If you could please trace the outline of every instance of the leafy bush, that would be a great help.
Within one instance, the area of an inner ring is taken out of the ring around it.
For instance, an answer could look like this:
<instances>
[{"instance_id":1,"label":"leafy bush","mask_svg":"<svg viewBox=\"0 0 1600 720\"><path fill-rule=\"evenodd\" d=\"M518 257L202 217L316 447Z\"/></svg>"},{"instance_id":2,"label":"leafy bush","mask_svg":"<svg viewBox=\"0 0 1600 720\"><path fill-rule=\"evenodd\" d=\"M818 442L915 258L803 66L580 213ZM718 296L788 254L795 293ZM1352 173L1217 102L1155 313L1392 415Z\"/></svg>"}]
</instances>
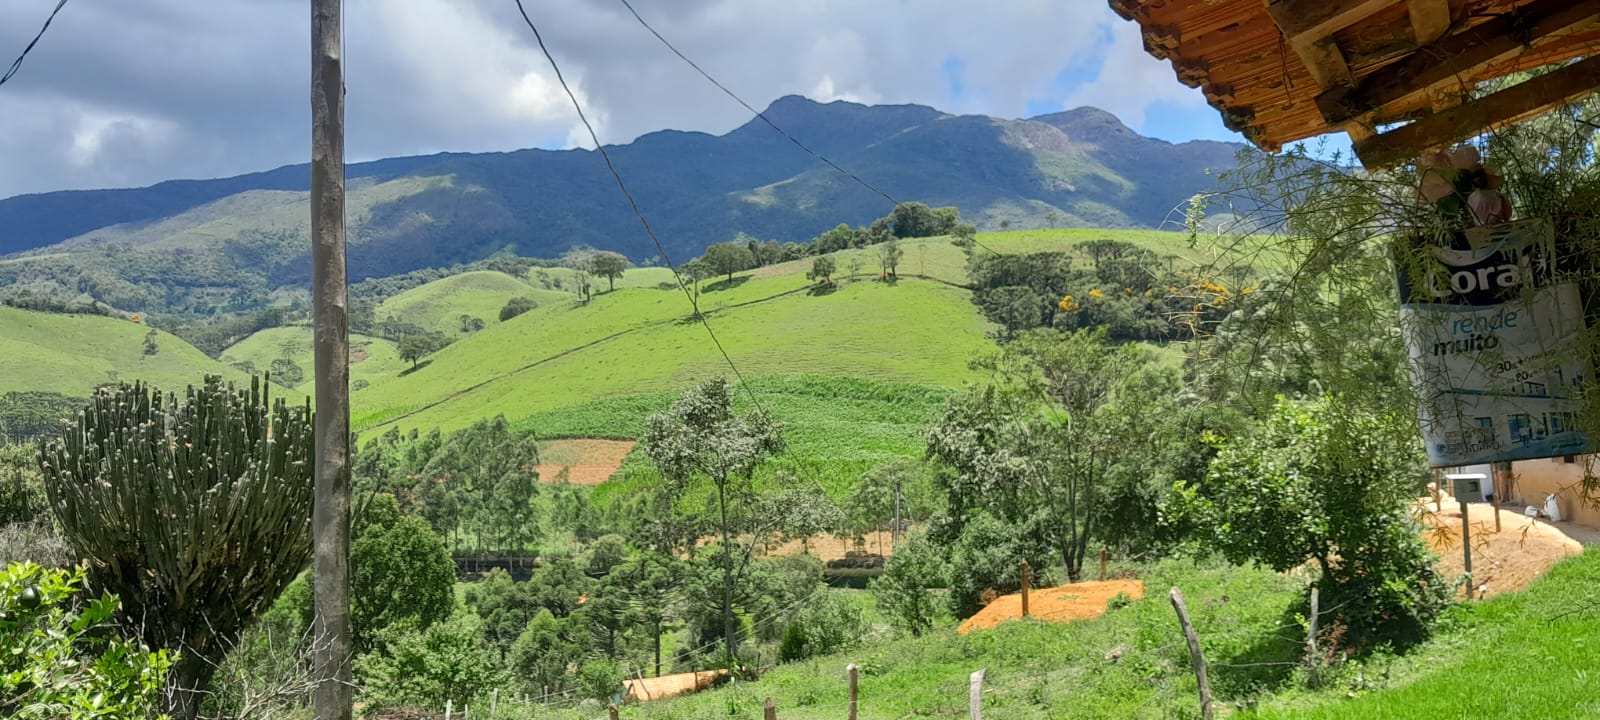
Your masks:
<instances>
[{"instance_id":1,"label":"leafy bush","mask_svg":"<svg viewBox=\"0 0 1600 720\"><path fill-rule=\"evenodd\" d=\"M32 563L12 563L0 575L0 646L7 651L0 654L0 716L44 720L72 719L135 720L166 716L159 714L160 698L170 660L166 651L151 652L129 640L106 636L119 601L109 594L72 609L71 598L81 592L85 571L46 570Z\"/></svg>"},{"instance_id":2,"label":"leafy bush","mask_svg":"<svg viewBox=\"0 0 1600 720\"><path fill-rule=\"evenodd\" d=\"M821 591L813 594L795 614L785 631L779 650L779 660L787 662L828 654L859 645L870 630L870 625L862 609L837 592Z\"/></svg>"},{"instance_id":3,"label":"leafy bush","mask_svg":"<svg viewBox=\"0 0 1600 720\"><path fill-rule=\"evenodd\" d=\"M957 618L974 616L986 603L984 593L1007 594L1020 591L1020 565L1025 559L1033 569L1033 584L1041 588L1050 583L1047 569L1053 566L1050 551L1040 543L1029 538L1024 530L986 514L980 514L968 523L949 553L949 608Z\"/></svg>"},{"instance_id":4,"label":"leafy bush","mask_svg":"<svg viewBox=\"0 0 1600 720\"><path fill-rule=\"evenodd\" d=\"M938 548L921 536L913 536L899 546L886 565L883 575L873 580L869 586L875 597L879 609L885 613L896 628L913 636L919 636L933 628L939 617L940 611L935 597L929 590L944 584L946 567Z\"/></svg>"},{"instance_id":5,"label":"leafy bush","mask_svg":"<svg viewBox=\"0 0 1600 720\"><path fill-rule=\"evenodd\" d=\"M503 306L499 313L499 317L500 321L504 322L537 308L537 302L531 298L525 297L513 297Z\"/></svg>"},{"instance_id":6,"label":"leafy bush","mask_svg":"<svg viewBox=\"0 0 1600 720\"><path fill-rule=\"evenodd\" d=\"M1273 415L1255 431L1226 443L1212 463L1207 485L1216 517L1207 525L1217 528L1218 547L1233 562L1258 561L1281 572L1313 560L1319 565L1323 607L1331 608L1325 622L1342 624L1349 630L1351 646L1362 648L1389 641L1400 647L1423 639L1447 602L1448 589L1434 569L1419 527L1406 511L1425 479L1414 420L1408 415L1375 415L1330 396L1306 403L1280 402Z\"/></svg>"},{"instance_id":7,"label":"leafy bush","mask_svg":"<svg viewBox=\"0 0 1600 720\"><path fill-rule=\"evenodd\" d=\"M426 521L419 517L401 515L393 496L378 495L364 513L351 547L352 585L352 623L358 647L370 647L383 628L399 624L406 624L423 630L449 617L454 608L455 565L443 541Z\"/></svg>"},{"instance_id":8,"label":"leafy bush","mask_svg":"<svg viewBox=\"0 0 1600 720\"><path fill-rule=\"evenodd\" d=\"M357 656L355 664L362 688L362 700L375 708L409 707L435 709L451 702L459 706L503 684L506 678L503 666L485 644L482 625L471 612L458 612L446 621L435 623L423 631L406 624L385 628L379 632L383 651Z\"/></svg>"}]
</instances>

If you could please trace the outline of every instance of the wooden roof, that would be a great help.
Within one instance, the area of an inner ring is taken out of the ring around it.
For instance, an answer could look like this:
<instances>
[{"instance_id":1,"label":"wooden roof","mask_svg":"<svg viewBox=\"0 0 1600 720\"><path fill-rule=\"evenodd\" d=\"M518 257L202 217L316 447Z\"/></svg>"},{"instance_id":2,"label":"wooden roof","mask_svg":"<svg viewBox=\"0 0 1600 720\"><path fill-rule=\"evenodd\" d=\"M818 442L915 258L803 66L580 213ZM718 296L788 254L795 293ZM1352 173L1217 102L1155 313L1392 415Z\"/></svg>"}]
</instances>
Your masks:
<instances>
[{"instance_id":1,"label":"wooden roof","mask_svg":"<svg viewBox=\"0 0 1600 720\"><path fill-rule=\"evenodd\" d=\"M1180 81L1201 89L1229 127L1271 152L1289 143L1336 131L1349 132L1362 161L1369 167L1389 166L1412 158L1429 148L1452 143L1583 96L1600 86L1600 56L1591 57L1475 101L1464 98L1475 84L1517 72L1586 57L1600 45L1600 0L1108 0L1113 10L1142 27L1146 49L1157 58L1170 60Z\"/></svg>"}]
</instances>

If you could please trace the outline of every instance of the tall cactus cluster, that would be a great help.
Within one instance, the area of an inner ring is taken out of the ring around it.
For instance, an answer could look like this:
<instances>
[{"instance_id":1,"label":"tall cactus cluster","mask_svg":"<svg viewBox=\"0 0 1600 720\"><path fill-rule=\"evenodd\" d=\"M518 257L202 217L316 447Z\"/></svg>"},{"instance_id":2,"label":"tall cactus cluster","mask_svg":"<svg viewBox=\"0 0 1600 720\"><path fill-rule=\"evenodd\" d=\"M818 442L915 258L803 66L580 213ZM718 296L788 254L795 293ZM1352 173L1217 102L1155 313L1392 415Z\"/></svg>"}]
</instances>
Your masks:
<instances>
[{"instance_id":1,"label":"tall cactus cluster","mask_svg":"<svg viewBox=\"0 0 1600 720\"><path fill-rule=\"evenodd\" d=\"M262 613L311 559L310 524L313 482L313 438L310 407L292 408L281 398L271 402L265 381L256 377L247 391L209 375L202 387L190 387L183 398L139 384L101 389L62 437L40 446L40 460L51 508L76 553L88 562L94 590L114 592L122 598L122 623L152 647L176 650L180 656L170 676L170 710L175 718L194 717L213 672L246 627Z\"/></svg>"}]
</instances>

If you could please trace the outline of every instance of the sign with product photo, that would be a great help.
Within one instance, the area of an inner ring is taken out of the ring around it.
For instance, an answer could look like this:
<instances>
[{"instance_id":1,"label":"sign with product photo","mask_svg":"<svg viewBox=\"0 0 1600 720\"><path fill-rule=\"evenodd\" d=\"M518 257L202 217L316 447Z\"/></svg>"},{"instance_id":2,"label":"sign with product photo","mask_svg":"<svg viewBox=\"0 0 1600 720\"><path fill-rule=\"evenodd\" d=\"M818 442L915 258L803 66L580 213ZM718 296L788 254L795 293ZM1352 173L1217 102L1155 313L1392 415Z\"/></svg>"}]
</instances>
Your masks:
<instances>
[{"instance_id":1,"label":"sign with product photo","mask_svg":"<svg viewBox=\"0 0 1600 720\"><path fill-rule=\"evenodd\" d=\"M1416 247L1423 257L1399 261L1400 321L1414 382L1419 392L1421 426L1431 467L1444 467L1589 453L1590 442L1578 426L1579 396L1591 369L1582 345L1585 317L1582 295L1576 278L1557 251L1554 223L1546 219L1533 219L1461 230L1450 247Z\"/></svg>"}]
</instances>

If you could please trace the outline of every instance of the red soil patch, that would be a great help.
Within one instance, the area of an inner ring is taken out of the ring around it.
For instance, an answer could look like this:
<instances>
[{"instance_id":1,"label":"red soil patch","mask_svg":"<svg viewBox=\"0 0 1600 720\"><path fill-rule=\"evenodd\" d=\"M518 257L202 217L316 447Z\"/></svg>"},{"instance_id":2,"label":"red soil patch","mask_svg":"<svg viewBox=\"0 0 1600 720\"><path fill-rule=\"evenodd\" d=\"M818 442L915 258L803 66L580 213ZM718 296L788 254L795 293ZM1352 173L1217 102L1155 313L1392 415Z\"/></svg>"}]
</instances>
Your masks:
<instances>
[{"instance_id":1,"label":"red soil patch","mask_svg":"<svg viewBox=\"0 0 1600 720\"><path fill-rule=\"evenodd\" d=\"M657 699L696 692L706 689L716 684L729 673L726 668L713 670L667 675L658 677L638 679L628 679L624 681L626 690L624 700L631 702Z\"/></svg>"},{"instance_id":2,"label":"red soil patch","mask_svg":"<svg viewBox=\"0 0 1600 720\"><path fill-rule=\"evenodd\" d=\"M1140 580L1110 580L1078 583L1032 590L1029 595L1030 617L1051 622L1068 622L1098 617L1106 612L1108 602L1120 593L1125 593L1136 600L1143 598L1145 588ZM1006 621L1021 618L1021 594L1013 594L998 597L958 627L958 633L965 634L975 629L988 629Z\"/></svg>"},{"instance_id":3,"label":"red soil patch","mask_svg":"<svg viewBox=\"0 0 1600 720\"><path fill-rule=\"evenodd\" d=\"M622 465L625 458L637 444L633 440L571 439L550 441L541 451L541 458L548 461L534 466L541 481L548 483L559 482L564 478L567 482L580 485L598 485L610 478Z\"/></svg>"},{"instance_id":4,"label":"red soil patch","mask_svg":"<svg viewBox=\"0 0 1600 720\"><path fill-rule=\"evenodd\" d=\"M1584 542L1593 540L1594 533L1570 522L1553 524L1481 502L1468 505L1475 597L1484 597L1524 588L1565 557L1581 553ZM1435 567L1448 579L1459 578L1464 572L1464 559L1461 544L1461 515L1458 504L1446 496L1441 510L1430 498L1418 506L1425 527L1424 538L1432 549L1441 555ZM1500 531L1495 530L1495 512L1499 513Z\"/></svg>"}]
</instances>

